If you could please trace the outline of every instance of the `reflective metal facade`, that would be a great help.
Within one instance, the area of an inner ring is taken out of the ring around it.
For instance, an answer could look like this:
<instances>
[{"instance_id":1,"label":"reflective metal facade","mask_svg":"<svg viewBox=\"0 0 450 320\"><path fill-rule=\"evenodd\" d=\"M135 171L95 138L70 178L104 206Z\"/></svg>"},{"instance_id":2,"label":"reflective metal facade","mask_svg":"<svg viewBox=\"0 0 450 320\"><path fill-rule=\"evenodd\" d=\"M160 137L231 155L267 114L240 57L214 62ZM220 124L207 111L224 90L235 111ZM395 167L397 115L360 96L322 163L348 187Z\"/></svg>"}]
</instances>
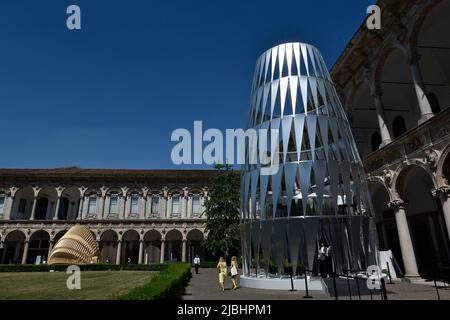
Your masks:
<instances>
[{"instance_id":1,"label":"reflective metal facade","mask_svg":"<svg viewBox=\"0 0 450 320\"><path fill-rule=\"evenodd\" d=\"M271 166L258 160L256 164L248 161L255 151L247 141L246 150L247 162L244 166L241 179L241 200L242 222L240 226L244 261L244 274L248 276L264 269L268 277L270 264L276 266L278 276L284 274L284 264L290 260L294 268L301 264L310 270L314 269L319 240L323 236L331 247L334 269L339 273L347 269L355 270L375 263L374 225L371 218L372 208L362 164L347 120L320 52L312 45L300 43L287 43L275 47L262 54L257 61L253 80L248 128L253 128L260 132L257 149L261 149L261 129L268 129L267 148L273 156L271 161L272 169L270 175L262 172ZM278 130L279 134L271 134L271 130Z\"/></svg>"}]
</instances>

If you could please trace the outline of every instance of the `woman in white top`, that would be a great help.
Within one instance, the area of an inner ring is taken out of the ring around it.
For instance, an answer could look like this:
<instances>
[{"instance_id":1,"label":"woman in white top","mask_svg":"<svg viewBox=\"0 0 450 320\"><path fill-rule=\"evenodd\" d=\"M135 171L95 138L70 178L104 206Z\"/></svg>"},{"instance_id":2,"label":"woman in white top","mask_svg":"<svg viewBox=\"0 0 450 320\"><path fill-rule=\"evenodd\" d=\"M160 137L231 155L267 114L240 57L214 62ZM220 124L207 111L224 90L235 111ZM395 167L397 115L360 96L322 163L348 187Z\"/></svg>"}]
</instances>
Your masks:
<instances>
[{"instance_id":1,"label":"woman in white top","mask_svg":"<svg viewBox=\"0 0 450 320\"><path fill-rule=\"evenodd\" d=\"M235 256L234 255L231 259L231 268L230 273L231 271L231 277L233 285L232 291L237 289L237 285L236 281L239 273L238 269L239 271L237 260Z\"/></svg>"}]
</instances>

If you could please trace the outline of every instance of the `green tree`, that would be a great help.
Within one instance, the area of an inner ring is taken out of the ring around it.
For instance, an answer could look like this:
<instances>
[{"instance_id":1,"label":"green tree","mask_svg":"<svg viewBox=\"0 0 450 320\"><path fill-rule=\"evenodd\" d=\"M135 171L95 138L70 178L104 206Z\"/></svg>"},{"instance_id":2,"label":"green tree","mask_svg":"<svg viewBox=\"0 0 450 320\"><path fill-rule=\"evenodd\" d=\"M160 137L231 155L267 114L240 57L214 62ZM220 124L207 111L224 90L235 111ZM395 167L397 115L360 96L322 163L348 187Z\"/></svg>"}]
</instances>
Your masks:
<instances>
[{"instance_id":1,"label":"green tree","mask_svg":"<svg viewBox=\"0 0 450 320\"><path fill-rule=\"evenodd\" d=\"M240 239L239 224L240 216L239 207L240 203L239 198L240 192L239 177L237 173L232 169L230 165L225 165L217 164L215 167L217 174L211 180L209 188L209 198L205 203L207 219L206 224L207 237L205 240L205 246L208 251L215 256L222 255L226 256L230 254L238 254L240 246Z\"/></svg>"}]
</instances>

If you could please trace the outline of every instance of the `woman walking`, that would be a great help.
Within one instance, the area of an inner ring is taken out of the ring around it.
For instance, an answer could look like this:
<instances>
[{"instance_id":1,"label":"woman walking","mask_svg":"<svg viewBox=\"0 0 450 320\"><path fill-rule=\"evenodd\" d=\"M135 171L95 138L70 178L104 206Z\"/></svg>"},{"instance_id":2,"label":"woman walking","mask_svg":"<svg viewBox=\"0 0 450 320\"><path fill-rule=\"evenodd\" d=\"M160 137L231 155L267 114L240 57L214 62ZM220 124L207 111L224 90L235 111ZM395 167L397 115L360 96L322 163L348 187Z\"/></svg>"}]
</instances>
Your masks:
<instances>
[{"instance_id":1,"label":"woman walking","mask_svg":"<svg viewBox=\"0 0 450 320\"><path fill-rule=\"evenodd\" d=\"M217 268L219 272L219 283L222 291L224 291L224 284L227 274L227 265L223 257L220 257L219 261L217 265Z\"/></svg>"},{"instance_id":2,"label":"woman walking","mask_svg":"<svg viewBox=\"0 0 450 320\"><path fill-rule=\"evenodd\" d=\"M237 279L239 272L238 264L237 260L235 256L234 255L231 259L231 275L233 286L232 290L236 290L237 288Z\"/></svg>"}]
</instances>

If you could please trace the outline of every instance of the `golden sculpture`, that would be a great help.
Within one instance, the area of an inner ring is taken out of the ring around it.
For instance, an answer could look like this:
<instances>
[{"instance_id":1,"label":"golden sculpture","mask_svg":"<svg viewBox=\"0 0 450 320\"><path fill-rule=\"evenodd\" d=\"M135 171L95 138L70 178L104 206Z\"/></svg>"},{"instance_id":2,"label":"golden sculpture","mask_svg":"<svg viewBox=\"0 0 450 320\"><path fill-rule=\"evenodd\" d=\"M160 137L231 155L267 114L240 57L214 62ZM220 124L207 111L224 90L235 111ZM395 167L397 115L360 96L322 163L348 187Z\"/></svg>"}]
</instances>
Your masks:
<instances>
[{"instance_id":1,"label":"golden sculpture","mask_svg":"<svg viewBox=\"0 0 450 320\"><path fill-rule=\"evenodd\" d=\"M80 225L75 225L67 231L67 233L56 243L49 256L48 265L58 264L79 264L98 263L100 260L100 251L97 242L89 229Z\"/></svg>"}]
</instances>

